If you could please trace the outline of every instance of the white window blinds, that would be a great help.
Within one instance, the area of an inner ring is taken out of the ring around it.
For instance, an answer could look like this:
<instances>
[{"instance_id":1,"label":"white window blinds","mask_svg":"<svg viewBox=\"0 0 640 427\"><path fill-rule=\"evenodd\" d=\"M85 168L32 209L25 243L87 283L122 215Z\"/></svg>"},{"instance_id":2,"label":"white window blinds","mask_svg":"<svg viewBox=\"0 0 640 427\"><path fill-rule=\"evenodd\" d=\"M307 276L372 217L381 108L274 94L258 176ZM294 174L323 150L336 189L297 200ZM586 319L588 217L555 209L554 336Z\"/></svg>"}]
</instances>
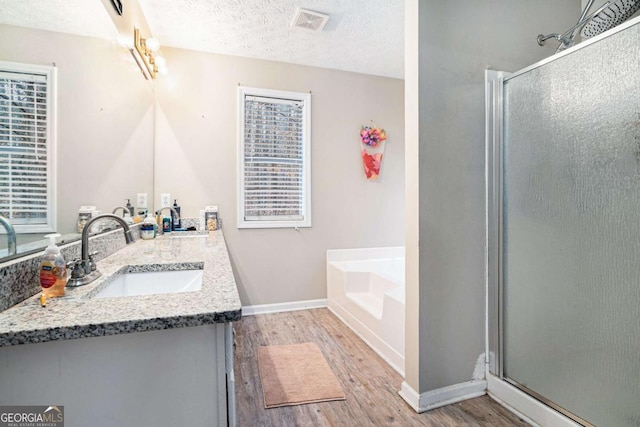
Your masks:
<instances>
[{"instance_id":1,"label":"white window blinds","mask_svg":"<svg viewBox=\"0 0 640 427\"><path fill-rule=\"evenodd\" d=\"M14 69L22 67L6 66L7 63L0 63L0 215L9 219L17 231L34 232L50 231L54 229L53 211L52 146L51 134L52 106L50 90L52 72L49 67L42 67L44 72L21 72ZM34 67L24 66L29 69Z\"/></svg>"},{"instance_id":2,"label":"white window blinds","mask_svg":"<svg viewBox=\"0 0 640 427\"><path fill-rule=\"evenodd\" d=\"M310 226L309 161L309 120L310 98L309 94L269 91L241 87L241 104L240 179L239 227L301 227Z\"/></svg>"}]
</instances>

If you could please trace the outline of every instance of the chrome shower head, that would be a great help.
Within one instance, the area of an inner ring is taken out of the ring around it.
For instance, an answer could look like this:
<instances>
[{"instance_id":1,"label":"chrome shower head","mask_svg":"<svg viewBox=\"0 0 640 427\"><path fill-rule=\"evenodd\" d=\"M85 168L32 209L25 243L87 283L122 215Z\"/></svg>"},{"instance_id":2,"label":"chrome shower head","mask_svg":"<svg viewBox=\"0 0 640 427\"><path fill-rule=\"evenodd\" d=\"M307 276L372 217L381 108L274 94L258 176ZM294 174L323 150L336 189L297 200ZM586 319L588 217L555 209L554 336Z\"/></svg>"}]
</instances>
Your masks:
<instances>
[{"instance_id":1,"label":"chrome shower head","mask_svg":"<svg viewBox=\"0 0 640 427\"><path fill-rule=\"evenodd\" d=\"M539 45L543 46L546 40L552 38L560 42L556 52L561 51L574 45L576 35L579 33L586 38L597 35L620 24L630 18L634 13L640 9L640 0L611 0L606 2L594 12L587 16L587 14L595 0L589 0L583 10L578 22L572 27L562 34L554 33L546 35L540 34L537 39Z\"/></svg>"},{"instance_id":2,"label":"chrome shower head","mask_svg":"<svg viewBox=\"0 0 640 427\"><path fill-rule=\"evenodd\" d=\"M610 4L597 14L582 28L581 35L586 38L593 37L622 23L635 14L640 8L640 0L616 0L608 2Z\"/></svg>"}]
</instances>

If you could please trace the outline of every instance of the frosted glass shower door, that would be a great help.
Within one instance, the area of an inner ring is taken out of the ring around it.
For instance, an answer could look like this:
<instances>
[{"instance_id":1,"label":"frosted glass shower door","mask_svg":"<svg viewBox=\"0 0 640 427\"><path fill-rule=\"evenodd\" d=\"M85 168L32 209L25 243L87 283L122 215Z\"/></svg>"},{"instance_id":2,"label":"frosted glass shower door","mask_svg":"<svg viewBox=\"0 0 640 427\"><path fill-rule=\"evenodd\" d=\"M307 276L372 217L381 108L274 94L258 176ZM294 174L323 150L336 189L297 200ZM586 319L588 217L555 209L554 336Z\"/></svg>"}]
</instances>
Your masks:
<instances>
[{"instance_id":1,"label":"frosted glass shower door","mask_svg":"<svg viewBox=\"0 0 640 427\"><path fill-rule=\"evenodd\" d=\"M561 410L572 413L581 422L605 427L640 426L640 25L637 24L582 48L507 79L504 84L504 104L501 187L502 195L501 247L503 343L502 366L504 378L538 398Z\"/></svg>"}]
</instances>

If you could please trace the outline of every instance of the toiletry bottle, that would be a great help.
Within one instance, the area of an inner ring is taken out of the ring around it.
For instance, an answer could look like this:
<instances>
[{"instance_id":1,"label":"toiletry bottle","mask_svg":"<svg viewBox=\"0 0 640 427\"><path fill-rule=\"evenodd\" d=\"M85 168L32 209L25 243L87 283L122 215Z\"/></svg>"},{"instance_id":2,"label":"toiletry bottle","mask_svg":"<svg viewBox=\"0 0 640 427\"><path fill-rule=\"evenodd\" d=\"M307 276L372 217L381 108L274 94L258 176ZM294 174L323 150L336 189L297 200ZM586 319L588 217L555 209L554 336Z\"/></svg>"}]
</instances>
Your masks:
<instances>
[{"instance_id":1,"label":"toiletry bottle","mask_svg":"<svg viewBox=\"0 0 640 427\"><path fill-rule=\"evenodd\" d=\"M147 218L149 221L153 226L154 234L153 232L153 237L154 239L157 235L158 227L158 223L156 219L157 215L157 211L156 213L156 217L155 217L149 212L147 216Z\"/></svg>"},{"instance_id":2,"label":"toiletry bottle","mask_svg":"<svg viewBox=\"0 0 640 427\"><path fill-rule=\"evenodd\" d=\"M171 226L171 218L167 216L164 216L162 219L162 226L163 232L167 233L171 232L172 227Z\"/></svg>"},{"instance_id":3,"label":"toiletry bottle","mask_svg":"<svg viewBox=\"0 0 640 427\"><path fill-rule=\"evenodd\" d=\"M156 222L154 218L151 214L147 214L147 216L143 222L141 228L141 238L147 240L155 238L156 228Z\"/></svg>"},{"instance_id":4,"label":"toiletry bottle","mask_svg":"<svg viewBox=\"0 0 640 427\"><path fill-rule=\"evenodd\" d=\"M199 219L198 230L201 231L201 232L206 230L205 214L205 210L199 210Z\"/></svg>"},{"instance_id":5,"label":"toiletry bottle","mask_svg":"<svg viewBox=\"0 0 640 427\"><path fill-rule=\"evenodd\" d=\"M134 223L134 221L130 214L125 212L124 217L125 222L129 225L133 225Z\"/></svg>"},{"instance_id":6,"label":"toiletry bottle","mask_svg":"<svg viewBox=\"0 0 640 427\"><path fill-rule=\"evenodd\" d=\"M49 245L46 249L41 262L40 269L40 283L44 297L47 298L63 296L65 291L67 280L66 263L60 252L60 249L56 246L55 239L61 234L51 234L44 236L50 239Z\"/></svg>"},{"instance_id":7,"label":"toiletry bottle","mask_svg":"<svg viewBox=\"0 0 640 427\"><path fill-rule=\"evenodd\" d=\"M91 228L90 232L102 233L101 232L105 231L105 228L111 226L111 223L103 221L96 221L92 226L92 230ZM91 218L94 218L101 215L102 214L101 210L94 209L91 213Z\"/></svg>"},{"instance_id":8,"label":"toiletry bottle","mask_svg":"<svg viewBox=\"0 0 640 427\"><path fill-rule=\"evenodd\" d=\"M139 208L139 211L137 215L133 217L134 223L138 223L143 222L146 217L148 213L148 210Z\"/></svg>"},{"instance_id":9,"label":"toiletry bottle","mask_svg":"<svg viewBox=\"0 0 640 427\"><path fill-rule=\"evenodd\" d=\"M131 217L135 216L135 211L133 205L130 203L130 199L127 199L126 208L129 209L130 215Z\"/></svg>"},{"instance_id":10,"label":"toiletry bottle","mask_svg":"<svg viewBox=\"0 0 640 427\"><path fill-rule=\"evenodd\" d=\"M161 215L160 211L156 211L154 219L155 219L157 226L156 231L157 229L157 234L163 234L165 230L164 221L165 217ZM170 230L170 225L169 228Z\"/></svg>"},{"instance_id":11,"label":"toiletry bottle","mask_svg":"<svg viewBox=\"0 0 640 427\"><path fill-rule=\"evenodd\" d=\"M179 205L177 205L177 199L174 199L173 209L177 212L178 218L174 217L176 216L172 211L171 214L171 220L173 228L173 230L177 230L175 229L181 228L181 215L180 211L181 209Z\"/></svg>"}]
</instances>

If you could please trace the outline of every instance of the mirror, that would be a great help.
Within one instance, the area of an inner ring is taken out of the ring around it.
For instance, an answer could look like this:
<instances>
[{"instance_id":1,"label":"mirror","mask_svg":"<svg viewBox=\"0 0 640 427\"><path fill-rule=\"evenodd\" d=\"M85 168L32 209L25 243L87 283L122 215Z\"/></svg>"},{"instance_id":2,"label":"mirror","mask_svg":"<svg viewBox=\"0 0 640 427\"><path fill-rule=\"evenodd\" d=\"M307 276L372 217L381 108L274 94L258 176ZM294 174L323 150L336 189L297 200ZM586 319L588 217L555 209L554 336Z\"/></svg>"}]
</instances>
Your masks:
<instances>
[{"instance_id":1,"label":"mirror","mask_svg":"<svg viewBox=\"0 0 640 427\"><path fill-rule=\"evenodd\" d=\"M104 213L110 213L116 206L124 206L128 197L135 206L137 193L147 193L150 204L153 196L154 128L154 93L152 85L144 79L128 50L117 41L118 32L102 2L86 2L82 4L92 3L92 16L99 21L94 27L102 26L113 34L110 38L90 37L0 23L0 60L28 64L55 65L57 72L56 99L57 103L56 124L57 139L55 152L56 232L62 234L65 242L78 238L76 223L79 206L92 205ZM43 235L48 233L28 234L17 233L18 255L32 252L46 246ZM7 260L7 237L4 228L0 227L0 261ZM20 10L2 12L6 17L19 16ZM8 2L7 7L20 9L20 2ZM70 11L52 9L50 13L66 14ZM61 20L68 24L73 18L66 16Z\"/></svg>"}]
</instances>

